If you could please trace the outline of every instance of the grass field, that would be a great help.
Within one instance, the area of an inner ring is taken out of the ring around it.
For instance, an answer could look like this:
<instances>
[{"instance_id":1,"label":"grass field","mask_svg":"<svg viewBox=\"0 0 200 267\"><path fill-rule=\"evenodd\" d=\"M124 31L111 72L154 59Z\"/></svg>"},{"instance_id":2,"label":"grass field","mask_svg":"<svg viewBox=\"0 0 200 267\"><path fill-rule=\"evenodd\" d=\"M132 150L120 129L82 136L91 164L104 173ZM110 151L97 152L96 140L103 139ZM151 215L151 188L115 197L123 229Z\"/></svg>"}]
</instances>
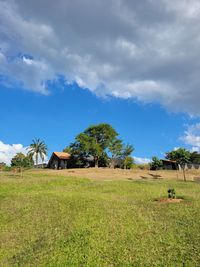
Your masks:
<instances>
[{"instance_id":1,"label":"grass field","mask_svg":"<svg viewBox=\"0 0 200 267\"><path fill-rule=\"evenodd\" d=\"M171 266L200 266L200 183L192 181L184 182L176 179L175 172L173 180L172 172L168 172L171 179L156 179L150 175L148 179L135 176L130 173L121 172L127 175L125 179L120 179L120 173L115 180L115 172L106 179L106 170L100 179L91 179L83 170L82 175L90 178L72 177L75 173L71 172L69 177L66 172L41 171L25 172L24 176L0 173L0 228L1 232L0 243L0 266L7 266ZM160 203L155 201L156 198L166 196L168 187L174 187L179 195L185 197L185 201L178 203ZM147 173L143 173L142 177L147 177Z\"/></svg>"}]
</instances>

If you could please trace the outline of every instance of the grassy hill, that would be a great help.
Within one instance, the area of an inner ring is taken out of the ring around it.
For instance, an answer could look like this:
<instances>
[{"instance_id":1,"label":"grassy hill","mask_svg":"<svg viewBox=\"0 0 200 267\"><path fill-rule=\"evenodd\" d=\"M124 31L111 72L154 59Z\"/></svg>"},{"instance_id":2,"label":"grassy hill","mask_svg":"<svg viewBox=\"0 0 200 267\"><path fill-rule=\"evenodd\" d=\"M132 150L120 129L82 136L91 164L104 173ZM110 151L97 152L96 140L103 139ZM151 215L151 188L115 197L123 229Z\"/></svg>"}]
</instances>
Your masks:
<instances>
[{"instance_id":1,"label":"grassy hill","mask_svg":"<svg viewBox=\"0 0 200 267\"><path fill-rule=\"evenodd\" d=\"M0 246L0 266L200 266L200 183L178 181L171 179L167 180L149 179L104 180L100 179L95 180L77 177L59 176L59 172L41 172L25 172L23 176L0 173L0 227L1 231ZM178 203L160 203L154 200L160 197L167 196L167 191L169 187L174 187L178 195L185 197L185 201Z\"/></svg>"}]
</instances>

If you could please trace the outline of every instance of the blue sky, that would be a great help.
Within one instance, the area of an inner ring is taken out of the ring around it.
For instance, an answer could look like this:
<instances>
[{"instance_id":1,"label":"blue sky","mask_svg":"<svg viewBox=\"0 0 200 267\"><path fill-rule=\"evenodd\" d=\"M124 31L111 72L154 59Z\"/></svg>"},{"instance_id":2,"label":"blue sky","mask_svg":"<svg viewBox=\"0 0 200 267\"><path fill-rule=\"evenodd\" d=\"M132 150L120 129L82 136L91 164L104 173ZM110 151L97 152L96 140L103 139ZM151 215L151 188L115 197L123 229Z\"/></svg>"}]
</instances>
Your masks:
<instances>
[{"instance_id":1,"label":"blue sky","mask_svg":"<svg viewBox=\"0 0 200 267\"><path fill-rule=\"evenodd\" d=\"M138 162L145 162L153 156L164 157L165 152L181 146L193 150L200 151L200 124L199 120L200 112L200 80L199 71L200 49L199 33L200 17L200 4L198 0L184 1L176 0L172 2L163 0L156 3L148 0L135 1L123 0L110 0L106 1L90 0L58 0L55 7L55 1L46 1L0 0L0 110L1 114L0 135L0 160L9 163L14 154L18 152L26 152L26 148L34 137L42 138L47 143L50 157L51 151L59 151L74 140L75 136L91 124L110 123L117 131L124 142L133 144L135 148L133 155Z\"/></svg>"},{"instance_id":2,"label":"blue sky","mask_svg":"<svg viewBox=\"0 0 200 267\"><path fill-rule=\"evenodd\" d=\"M179 138L183 135L185 128L184 124L188 122L188 116L181 114L169 113L159 105L153 104L145 105L136 101L109 97L104 99L96 96L88 90L79 88L78 84L68 85L64 85L62 81L57 81L49 86L50 94L46 96L37 93L33 93L19 88L7 88L1 87L0 96L0 109L1 115L0 140L7 144L21 144L26 147L28 146L33 138L38 137L44 140L48 146L50 155L52 151L61 151L67 145L74 140L75 136L91 124L96 124L104 122L111 124L117 131L122 139L127 143L133 144L135 148L134 156L141 158L150 158L155 155L163 158L163 153L176 147L185 145Z\"/></svg>"}]
</instances>

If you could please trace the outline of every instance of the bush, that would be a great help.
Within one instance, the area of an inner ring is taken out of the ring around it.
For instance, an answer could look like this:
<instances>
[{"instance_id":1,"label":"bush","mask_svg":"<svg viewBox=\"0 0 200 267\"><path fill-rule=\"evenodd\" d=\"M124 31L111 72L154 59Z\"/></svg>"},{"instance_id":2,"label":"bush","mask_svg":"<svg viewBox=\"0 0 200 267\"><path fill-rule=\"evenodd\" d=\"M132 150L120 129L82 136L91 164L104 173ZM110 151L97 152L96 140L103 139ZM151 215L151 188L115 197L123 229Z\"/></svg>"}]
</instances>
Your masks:
<instances>
[{"instance_id":1,"label":"bush","mask_svg":"<svg viewBox=\"0 0 200 267\"><path fill-rule=\"evenodd\" d=\"M176 193L174 188L170 188L169 190L168 188L168 198L172 199L176 198Z\"/></svg>"}]
</instances>

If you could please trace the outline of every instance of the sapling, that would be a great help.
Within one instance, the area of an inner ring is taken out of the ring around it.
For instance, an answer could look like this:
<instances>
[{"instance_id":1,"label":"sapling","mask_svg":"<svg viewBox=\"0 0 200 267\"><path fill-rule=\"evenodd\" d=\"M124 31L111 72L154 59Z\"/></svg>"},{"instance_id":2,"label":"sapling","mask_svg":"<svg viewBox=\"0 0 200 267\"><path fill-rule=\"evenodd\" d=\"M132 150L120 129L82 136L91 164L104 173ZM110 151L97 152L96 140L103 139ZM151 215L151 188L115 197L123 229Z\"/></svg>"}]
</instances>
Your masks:
<instances>
[{"instance_id":1,"label":"sapling","mask_svg":"<svg viewBox=\"0 0 200 267\"><path fill-rule=\"evenodd\" d=\"M174 188L170 188L169 190L168 188L168 198L174 199L175 197L176 199L176 193Z\"/></svg>"}]
</instances>

